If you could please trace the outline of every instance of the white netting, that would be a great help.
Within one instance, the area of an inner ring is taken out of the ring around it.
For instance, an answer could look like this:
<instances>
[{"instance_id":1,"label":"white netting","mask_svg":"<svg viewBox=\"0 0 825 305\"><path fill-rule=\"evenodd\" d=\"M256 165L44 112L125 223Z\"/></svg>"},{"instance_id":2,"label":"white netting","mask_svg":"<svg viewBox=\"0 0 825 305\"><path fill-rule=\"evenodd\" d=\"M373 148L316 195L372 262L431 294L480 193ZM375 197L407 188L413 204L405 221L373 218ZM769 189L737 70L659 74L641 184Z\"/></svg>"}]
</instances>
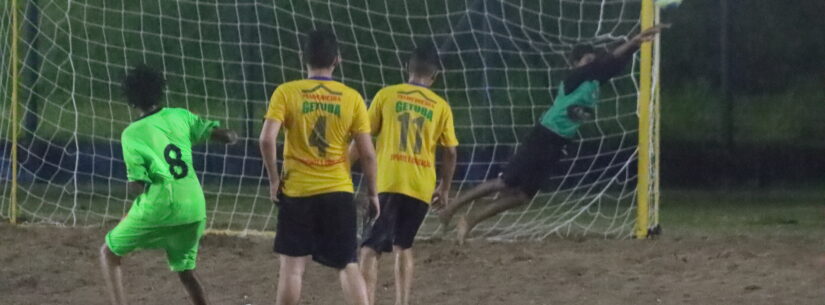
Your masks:
<instances>
[{"instance_id":1,"label":"white netting","mask_svg":"<svg viewBox=\"0 0 825 305\"><path fill-rule=\"evenodd\" d=\"M640 0L557 0L547 1L467 0L463 1L423 0L415 1L387 0L167 1L40 0L21 1L21 79L19 206L21 220L71 225L101 225L118 220L128 209L118 135L137 114L124 105L118 85L128 67L144 62L163 70L169 85L165 101L169 106L184 107L238 131L246 141L235 146L205 145L196 148L196 168L206 191L210 229L274 231L276 210L269 201L256 139L268 99L277 84L304 76L299 57L301 34L314 27L332 27L341 42L344 63L335 76L370 99L382 86L404 81L403 59L416 42L432 42L440 48L446 69L433 88L452 104L459 138L459 165L454 191L465 191L483 180L497 176L521 137L552 102L555 88L569 69L565 57L576 43L586 42L602 46L620 41L639 28ZM495 239L542 238L552 234L602 234L606 236L628 236L635 217L637 122L637 61L623 74L603 86L596 121L580 130L581 141L567 147L569 153L543 192L522 209L510 211L481 224L475 233ZM4 217L10 201L10 125L9 73L0 75L3 113L0 130L4 134L1 170L3 182L0 206ZM2 3L0 13L1 71L9 71L10 6ZM431 216L420 232L425 238L435 232L437 222Z\"/></svg>"}]
</instances>

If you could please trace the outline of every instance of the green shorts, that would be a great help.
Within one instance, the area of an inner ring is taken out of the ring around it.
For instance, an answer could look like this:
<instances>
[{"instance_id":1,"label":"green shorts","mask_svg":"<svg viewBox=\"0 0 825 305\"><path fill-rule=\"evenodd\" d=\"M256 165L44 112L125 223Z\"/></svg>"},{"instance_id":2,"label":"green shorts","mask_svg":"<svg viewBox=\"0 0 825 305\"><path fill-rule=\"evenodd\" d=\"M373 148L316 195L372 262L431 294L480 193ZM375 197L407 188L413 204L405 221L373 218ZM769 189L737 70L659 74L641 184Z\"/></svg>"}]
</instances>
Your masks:
<instances>
[{"instance_id":1,"label":"green shorts","mask_svg":"<svg viewBox=\"0 0 825 305\"><path fill-rule=\"evenodd\" d=\"M205 220L193 223L180 225L156 227L148 226L141 222L133 221L127 216L112 230L106 235L105 242L109 249L118 256L123 256L135 250L146 249L162 249L166 251L168 264L171 270L177 272L195 269L199 243L205 228Z\"/></svg>"}]
</instances>

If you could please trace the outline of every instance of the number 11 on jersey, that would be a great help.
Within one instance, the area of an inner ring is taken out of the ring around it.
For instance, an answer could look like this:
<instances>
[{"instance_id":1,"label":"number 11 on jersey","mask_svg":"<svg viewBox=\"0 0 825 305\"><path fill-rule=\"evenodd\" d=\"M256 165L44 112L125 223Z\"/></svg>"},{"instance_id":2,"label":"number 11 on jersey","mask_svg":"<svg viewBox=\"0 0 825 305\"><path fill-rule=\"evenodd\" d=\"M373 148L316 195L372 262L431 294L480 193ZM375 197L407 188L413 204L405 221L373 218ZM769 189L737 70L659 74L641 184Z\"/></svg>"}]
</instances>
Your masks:
<instances>
[{"instance_id":1,"label":"number 11 on jersey","mask_svg":"<svg viewBox=\"0 0 825 305\"><path fill-rule=\"evenodd\" d=\"M400 133L399 150L403 152L407 152L407 142L410 126L411 114L407 112L402 114L397 117L400 124ZM424 117L419 116L419 117L412 120L412 122L416 127L414 135L415 137L415 141L413 149L413 154L420 154L422 147L423 143L422 134L425 121Z\"/></svg>"}]
</instances>

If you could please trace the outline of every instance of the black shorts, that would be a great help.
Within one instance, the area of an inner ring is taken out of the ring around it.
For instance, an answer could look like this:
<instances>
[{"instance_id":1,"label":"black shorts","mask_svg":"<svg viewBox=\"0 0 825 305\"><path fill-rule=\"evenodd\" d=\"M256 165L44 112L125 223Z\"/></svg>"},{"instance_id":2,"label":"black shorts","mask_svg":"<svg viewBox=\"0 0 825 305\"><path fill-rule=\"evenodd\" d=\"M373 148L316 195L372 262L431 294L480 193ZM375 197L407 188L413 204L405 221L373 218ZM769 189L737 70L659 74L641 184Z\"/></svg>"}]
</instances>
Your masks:
<instances>
[{"instance_id":1,"label":"black shorts","mask_svg":"<svg viewBox=\"0 0 825 305\"><path fill-rule=\"evenodd\" d=\"M316 262L326 266L342 270L349 263L357 262L357 213L352 193L342 192L334 192L305 197L291 197L284 195L280 195L277 229L274 245L274 252L281 254L295 257L311 255Z\"/></svg>"},{"instance_id":2,"label":"black shorts","mask_svg":"<svg viewBox=\"0 0 825 305\"><path fill-rule=\"evenodd\" d=\"M564 149L569 140L564 138L540 125L536 125L525 137L518 148L516 153L511 159L501 175L501 177L506 185L510 187L514 187L519 189L529 196L534 196L538 191L543 183L551 174L553 169L564 154Z\"/></svg>"},{"instance_id":3,"label":"black shorts","mask_svg":"<svg viewBox=\"0 0 825 305\"><path fill-rule=\"evenodd\" d=\"M379 196L380 207L381 211L380 215L368 232L362 246L371 248L378 252L392 252L393 246L397 246L403 249L407 249L411 248L415 237L428 211L429 205L418 199L398 193L381 193Z\"/></svg>"}]
</instances>

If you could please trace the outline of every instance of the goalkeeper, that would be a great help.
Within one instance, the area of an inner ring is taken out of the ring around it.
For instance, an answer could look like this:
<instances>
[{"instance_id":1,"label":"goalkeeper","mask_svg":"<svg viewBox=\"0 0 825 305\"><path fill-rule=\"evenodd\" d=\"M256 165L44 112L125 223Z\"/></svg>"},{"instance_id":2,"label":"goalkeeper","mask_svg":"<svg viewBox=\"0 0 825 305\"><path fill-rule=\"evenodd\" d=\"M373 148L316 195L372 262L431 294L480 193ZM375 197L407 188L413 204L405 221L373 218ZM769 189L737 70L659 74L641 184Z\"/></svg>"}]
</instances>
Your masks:
<instances>
[{"instance_id":1,"label":"goalkeeper","mask_svg":"<svg viewBox=\"0 0 825 305\"><path fill-rule=\"evenodd\" d=\"M460 218L457 224L458 243L463 244L468 234L478 223L499 213L527 202L537 193L541 185L549 176L552 168L561 158L565 147L575 135L583 122L592 119L599 95L599 85L606 82L623 70L643 42L652 40L665 26L655 26L644 31L607 54L600 54L591 46L584 45L575 47L570 58L575 67L560 85L558 94L552 106L540 117L539 122L525 137L504 171L496 179L485 182L458 197L452 204L439 211L439 218L444 228L448 226L453 215L458 209L470 202L495 192L502 192L499 197L476 213Z\"/></svg>"},{"instance_id":2,"label":"goalkeeper","mask_svg":"<svg viewBox=\"0 0 825 305\"><path fill-rule=\"evenodd\" d=\"M146 66L138 66L127 73L122 85L128 104L141 112L141 116L124 130L121 138L124 162L127 170L128 188L131 193L140 193L132 205L127 216L123 218L117 226L106 235L104 244L100 250L100 260L104 278L112 304L127 304L122 283L121 262L123 256L135 250L146 249L165 249L170 269L178 274L194 305L207 304L203 288L194 273L199 242L204 230L206 218L204 195L192 164L192 145L210 139L225 143L237 142L237 134L230 130L218 128L219 122L205 120L184 109L176 108L165 108L159 104L166 85L162 74Z\"/></svg>"}]
</instances>

